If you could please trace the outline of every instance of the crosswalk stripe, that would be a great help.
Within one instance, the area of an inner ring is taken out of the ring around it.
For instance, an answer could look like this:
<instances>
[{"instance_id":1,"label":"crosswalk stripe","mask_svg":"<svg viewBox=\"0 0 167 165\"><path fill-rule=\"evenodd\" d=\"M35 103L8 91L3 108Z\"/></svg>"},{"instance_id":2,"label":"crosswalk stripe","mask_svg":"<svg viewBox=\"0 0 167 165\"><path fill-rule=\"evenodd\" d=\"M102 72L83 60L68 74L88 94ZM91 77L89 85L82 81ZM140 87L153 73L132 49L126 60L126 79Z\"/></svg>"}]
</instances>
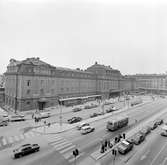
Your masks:
<instances>
[{"instance_id":1,"label":"crosswalk stripe","mask_svg":"<svg viewBox=\"0 0 167 165\"><path fill-rule=\"evenodd\" d=\"M57 151L58 151L67 147L71 145L72 145L72 143L68 143L65 145L63 145L59 147L57 147Z\"/></svg>"},{"instance_id":2,"label":"crosswalk stripe","mask_svg":"<svg viewBox=\"0 0 167 165\"><path fill-rule=\"evenodd\" d=\"M60 139L60 140L53 142L49 143L52 145L56 145L65 141L65 139Z\"/></svg>"},{"instance_id":3,"label":"crosswalk stripe","mask_svg":"<svg viewBox=\"0 0 167 165\"><path fill-rule=\"evenodd\" d=\"M6 145L7 143L6 139L4 137L2 140L3 145Z\"/></svg>"},{"instance_id":4,"label":"crosswalk stripe","mask_svg":"<svg viewBox=\"0 0 167 165\"><path fill-rule=\"evenodd\" d=\"M73 145L65 149L60 151L61 155L62 154L70 150L75 148L77 146Z\"/></svg>"},{"instance_id":5,"label":"crosswalk stripe","mask_svg":"<svg viewBox=\"0 0 167 165\"><path fill-rule=\"evenodd\" d=\"M50 141L55 141L63 138L59 137L53 137L51 138L47 138L49 142Z\"/></svg>"},{"instance_id":6,"label":"crosswalk stripe","mask_svg":"<svg viewBox=\"0 0 167 165\"><path fill-rule=\"evenodd\" d=\"M65 159L69 159L72 155L72 151L71 153L68 153L63 155Z\"/></svg>"},{"instance_id":7,"label":"crosswalk stripe","mask_svg":"<svg viewBox=\"0 0 167 165\"><path fill-rule=\"evenodd\" d=\"M8 138L9 143L13 143L14 141L12 137L11 136L9 137Z\"/></svg>"},{"instance_id":8,"label":"crosswalk stripe","mask_svg":"<svg viewBox=\"0 0 167 165\"><path fill-rule=\"evenodd\" d=\"M20 141L19 137L16 135L14 136L13 137L15 141Z\"/></svg>"},{"instance_id":9,"label":"crosswalk stripe","mask_svg":"<svg viewBox=\"0 0 167 165\"><path fill-rule=\"evenodd\" d=\"M76 160L74 159L77 159L83 155L84 155L84 152L80 153L76 158L74 157L73 157L67 161L71 162L70 163L74 161Z\"/></svg>"},{"instance_id":10,"label":"crosswalk stripe","mask_svg":"<svg viewBox=\"0 0 167 165\"><path fill-rule=\"evenodd\" d=\"M22 134L18 135L21 137L19 138L23 140L24 139L24 135Z\"/></svg>"},{"instance_id":11,"label":"crosswalk stripe","mask_svg":"<svg viewBox=\"0 0 167 165\"><path fill-rule=\"evenodd\" d=\"M58 149L56 148L59 147L63 145L69 144L69 142L65 141L65 142L55 145L54 144L54 148Z\"/></svg>"}]
</instances>

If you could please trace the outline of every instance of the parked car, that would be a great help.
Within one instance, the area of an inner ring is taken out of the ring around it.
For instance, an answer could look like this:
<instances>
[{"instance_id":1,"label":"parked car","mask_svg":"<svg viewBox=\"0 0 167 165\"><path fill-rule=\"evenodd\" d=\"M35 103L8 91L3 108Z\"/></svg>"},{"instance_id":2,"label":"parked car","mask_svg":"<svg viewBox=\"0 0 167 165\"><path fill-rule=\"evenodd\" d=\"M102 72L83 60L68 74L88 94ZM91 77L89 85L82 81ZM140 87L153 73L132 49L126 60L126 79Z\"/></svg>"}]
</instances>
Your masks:
<instances>
[{"instance_id":1,"label":"parked car","mask_svg":"<svg viewBox=\"0 0 167 165\"><path fill-rule=\"evenodd\" d=\"M77 112L82 110L82 108L78 107L72 109L73 112Z\"/></svg>"},{"instance_id":2,"label":"parked car","mask_svg":"<svg viewBox=\"0 0 167 165\"><path fill-rule=\"evenodd\" d=\"M82 128L83 127L91 125L88 123L82 123L76 127L78 128L76 129L81 130Z\"/></svg>"},{"instance_id":3,"label":"parked car","mask_svg":"<svg viewBox=\"0 0 167 165\"><path fill-rule=\"evenodd\" d=\"M131 137L131 141L136 145L137 145L144 141L145 137L144 134L138 133L136 134Z\"/></svg>"},{"instance_id":4,"label":"parked car","mask_svg":"<svg viewBox=\"0 0 167 165\"><path fill-rule=\"evenodd\" d=\"M90 118L96 117L100 114L96 113L94 113L90 115Z\"/></svg>"},{"instance_id":5,"label":"parked car","mask_svg":"<svg viewBox=\"0 0 167 165\"><path fill-rule=\"evenodd\" d=\"M118 146L117 148L119 153L121 154L125 154L132 150L133 146L133 143L129 143L128 141L125 140L121 141L121 142Z\"/></svg>"},{"instance_id":6,"label":"parked car","mask_svg":"<svg viewBox=\"0 0 167 165\"><path fill-rule=\"evenodd\" d=\"M71 124L81 121L83 119L80 117L72 117L72 118L67 120L69 124Z\"/></svg>"},{"instance_id":7,"label":"parked car","mask_svg":"<svg viewBox=\"0 0 167 165\"><path fill-rule=\"evenodd\" d=\"M94 127L88 126L84 126L83 128L82 126L81 133L82 134L87 134L94 131L96 129Z\"/></svg>"},{"instance_id":8,"label":"parked car","mask_svg":"<svg viewBox=\"0 0 167 165\"><path fill-rule=\"evenodd\" d=\"M153 123L150 125L151 129L152 130L156 129L158 125L157 123Z\"/></svg>"},{"instance_id":9,"label":"parked car","mask_svg":"<svg viewBox=\"0 0 167 165\"><path fill-rule=\"evenodd\" d=\"M149 127L145 127L138 132L141 133L145 136L151 132L150 128Z\"/></svg>"},{"instance_id":10,"label":"parked car","mask_svg":"<svg viewBox=\"0 0 167 165\"><path fill-rule=\"evenodd\" d=\"M158 119L154 122L158 125L164 124L163 123L163 119Z\"/></svg>"},{"instance_id":11,"label":"parked car","mask_svg":"<svg viewBox=\"0 0 167 165\"><path fill-rule=\"evenodd\" d=\"M106 110L106 113L109 113L115 111L113 108L110 108Z\"/></svg>"},{"instance_id":12,"label":"parked car","mask_svg":"<svg viewBox=\"0 0 167 165\"><path fill-rule=\"evenodd\" d=\"M9 116L8 115L4 115L2 116L5 121L9 121Z\"/></svg>"},{"instance_id":13,"label":"parked car","mask_svg":"<svg viewBox=\"0 0 167 165\"><path fill-rule=\"evenodd\" d=\"M87 105L83 108L86 109L90 109L98 107L98 105L94 104L90 104L92 105Z\"/></svg>"},{"instance_id":14,"label":"parked car","mask_svg":"<svg viewBox=\"0 0 167 165\"><path fill-rule=\"evenodd\" d=\"M8 121L4 120L1 120L0 122L0 126L7 126L8 125Z\"/></svg>"},{"instance_id":15,"label":"parked car","mask_svg":"<svg viewBox=\"0 0 167 165\"><path fill-rule=\"evenodd\" d=\"M9 119L10 122L23 121L27 120L25 118L18 115L12 115L14 116L10 116Z\"/></svg>"},{"instance_id":16,"label":"parked car","mask_svg":"<svg viewBox=\"0 0 167 165\"><path fill-rule=\"evenodd\" d=\"M163 136L167 137L167 131L164 131L159 134L162 136Z\"/></svg>"},{"instance_id":17,"label":"parked car","mask_svg":"<svg viewBox=\"0 0 167 165\"><path fill-rule=\"evenodd\" d=\"M13 149L13 154L14 158L19 158L26 155L36 152L40 150L40 146L37 144L25 144L23 145L18 148L14 150Z\"/></svg>"},{"instance_id":18,"label":"parked car","mask_svg":"<svg viewBox=\"0 0 167 165\"><path fill-rule=\"evenodd\" d=\"M36 113L34 114L34 118L42 119L47 118L49 118L51 116L50 112L39 112L41 113Z\"/></svg>"}]
</instances>

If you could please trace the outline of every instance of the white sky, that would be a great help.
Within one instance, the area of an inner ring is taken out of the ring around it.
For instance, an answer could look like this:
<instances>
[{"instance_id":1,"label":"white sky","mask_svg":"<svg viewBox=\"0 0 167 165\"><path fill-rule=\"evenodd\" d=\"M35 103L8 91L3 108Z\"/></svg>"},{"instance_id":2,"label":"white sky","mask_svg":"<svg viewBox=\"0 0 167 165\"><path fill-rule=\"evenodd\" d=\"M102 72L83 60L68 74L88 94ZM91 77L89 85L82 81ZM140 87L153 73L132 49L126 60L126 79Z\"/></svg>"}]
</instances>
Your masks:
<instances>
[{"instance_id":1,"label":"white sky","mask_svg":"<svg viewBox=\"0 0 167 165\"><path fill-rule=\"evenodd\" d=\"M141 0L139 1L131 0L50 0L0 0L0 55L1 59L0 66L0 73L4 73L11 57L17 60L22 60L28 57L40 57L40 59L53 65L72 68L80 68L85 69L96 61L101 64L110 65L114 68L120 70L122 74L149 73L164 73L167 69L167 4L165 1L153 0Z\"/></svg>"}]
</instances>

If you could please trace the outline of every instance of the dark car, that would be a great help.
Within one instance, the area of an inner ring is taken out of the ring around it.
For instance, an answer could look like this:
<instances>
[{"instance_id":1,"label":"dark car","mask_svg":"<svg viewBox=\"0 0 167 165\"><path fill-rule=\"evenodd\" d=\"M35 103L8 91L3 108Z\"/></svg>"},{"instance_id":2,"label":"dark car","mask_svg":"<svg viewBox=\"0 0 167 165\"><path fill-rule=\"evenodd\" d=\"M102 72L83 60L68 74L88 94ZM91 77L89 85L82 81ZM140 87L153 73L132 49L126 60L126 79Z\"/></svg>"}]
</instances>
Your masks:
<instances>
[{"instance_id":1,"label":"dark car","mask_svg":"<svg viewBox=\"0 0 167 165\"><path fill-rule=\"evenodd\" d=\"M16 115L11 116L9 118L10 123L11 122L24 121L26 120L24 116Z\"/></svg>"},{"instance_id":2,"label":"dark car","mask_svg":"<svg viewBox=\"0 0 167 165\"><path fill-rule=\"evenodd\" d=\"M159 125L163 124L163 120L162 119L158 119L154 122L158 125Z\"/></svg>"},{"instance_id":3,"label":"dark car","mask_svg":"<svg viewBox=\"0 0 167 165\"><path fill-rule=\"evenodd\" d=\"M136 145L137 145L144 141L145 137L144 134L143 134L139 132L139 133L136 134L131 137L131 141Z\"/></svg>"},{"instance_id":4,"label":"dark car","mask_svg":"<svg viewBox=\"0 0 167 165\"><path fill-rule=\"evenodd\" d=\"M129 141L124 140L122 141L121 142L118 146L117 148L119 153L121 154L125 154L132 150L133 146L133 144L128 142Z\"/></svg>"},{"instance_id":5,"label":"dark car","mask_svg":"<svg viewBox=\"0 0 167 165\"><path fill-rule=\"evenodd\" d=\"M162 136L163 136L167 137L167 132L165 131L164 131L159 134Z\"/></svg>"},{"instance_id":6,"label":"dark car","mask_svg":"<svg viewBox=\"0 0 167 165\"><path fill-rule=\"evenodd\" d=\"M90 115L90 118L96 117L100 115L98 113L94 113Z\"/></svg>"},{"instance_id":7,"label":"dark car","mask_svg":"<svg viewBox=\"0 0 167 165\"><path fill-rule=\"evenodd\" d=\"M8 121L4 120L5 121L0 121L0 126L7 126L8 125Z\"/></svg>"},{"instance_id":8,"label":"dark car","mask_svg":"<svg viewBox=\"0 0 167 165\"><path fill-rule=\"evenodd\" d=\"M76 123L82 120L82 118L80 117L74 117L72 118L67 120L69 124Z\"/></svg>"},{"instance_id":9,"label":"dark car","mask_svg":"<svg viewBox=\"0 0 167 165\"><path fill-rule=\"evenodd\" d=\"M26 155L36 152L40 150L40 146L37 144L27 144L23 145L18 148L14 150L13 149L14 158L19 158Z\"/></svg>"},{"instance_id":10,"label":"dark car","mask_svg":"<svg viewBox=\"0 0 167 165\"><path fill-rule=\"evenodd\" d=\"M78 107L73 109L72 108L73 112L78 112L82 110L82 108Z\"/></svg>"},{"instance_id":11,"label":"dark car","mask_svg":"<svg viewBox=\"0 0 167 165\"><path fill-rule=\"evenodd\" d=\"M115 111L111 108L110 108L106 110L106 113L109 113Z\"/></svg>"}]
</instances>

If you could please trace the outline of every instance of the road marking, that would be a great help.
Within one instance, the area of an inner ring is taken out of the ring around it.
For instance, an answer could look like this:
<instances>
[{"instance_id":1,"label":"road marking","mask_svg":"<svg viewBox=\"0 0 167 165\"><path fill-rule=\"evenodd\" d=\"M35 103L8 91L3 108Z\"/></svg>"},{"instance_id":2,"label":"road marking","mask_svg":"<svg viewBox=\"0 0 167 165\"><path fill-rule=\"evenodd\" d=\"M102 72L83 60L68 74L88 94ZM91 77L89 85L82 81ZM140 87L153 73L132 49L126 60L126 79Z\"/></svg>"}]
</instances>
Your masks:
<instances>
[{"instance_id":1,"label":"road marking","mask_svg":"<svg viewBox=\"0 0 167 165\"><path fill-rule=\"evenodd\" d=\"M32 137L36 135L32 132L31 132L26 133L30 136L28 137Z\"/></svg>"},{"instance_id":2,"label":"road marking","mask_svg":"<svg viewBox=\"0 0 167 165\"><path fill-rule=\"evenodd\" d=\"M19 135L20 139L24 140L22 139L24 139L24 135L22 134Z\"/></svg>"},{"instance_id":3,"label":"road marking","mask_svg":"<svg viewBox=\"0 0 167 165\"><path fill-rule=\"evenodd\" d=\"M146 151L144 155L141 156L140 160L142 160L146 159L150 151L149 149L148 151Z\"/></svg>"},{"instance_id":4,"label":"road marking","mask_svg":"<svg viewBox=\"0 0 167 165\"><path fill-rule=\"evenodd\" d=\"M6 145L7 143L6 139L4 137L2 140L3 145Z\"/></svg>"},{"instance_id":5,"label":"road marking","mask_svg":"<svg viewBox=\"0 0 167 165\"><path fill-rule=\"evenodd\" d=\"M62 149L67 148L67 147L72 145L72 143L66 143L68 144L58 147L57 148L58 151Z\"/></svg>"},{"instance_id":6,"label":"road marking","mask_svg":"<svg viewBox=\"0 0 167 165\"><path fill-rule=\"evenodd\" d=\"M12 137L10 136L8 139L9 143L13 143L14 141Z\"/></svg>"},{"instance_id":7,"label":"road marking","mask_svg":"<svg viewBox=\"0 0 167 165\"><path fill-rule=\"evenodd\" d=\"M13 137L15 141L20 141L19 137L16 135L14 136Z\"/></svg>"},{"instance_id":8,"label":"road marking","mask_svg":"<svg viewBox=\"0 0 167 165\"><path fill-rule=\"evenodd\" d=\"M49 142L53 142L57 140L62 139L61 137L56 136L54 137L47 137L47 139Z\"/></svg>"},{"instance_id":9,"label":"road marking","mask_svg":"<svg viewBox=\"0 0 167 165\"><path fill-rule=\"evenodd\" d=\"M50 145L57 145L57 144L67 141L64 139L59 139L61 140L50 143Z\"/></svg>"},{"instance_id":10,"label":"road marking","mask_svg":"<svg viewBox=\"0 0 167 165\"><path fill-rule=\"evenodd\" d=\"M160 154L165 148L167 146L167 142L161 149L156 156L155 156L150 165L154 165L153 164L156 160Z\"/></svg>"},{"instance_id":11,"label":"road marking","mask_svg":"<svg viewBox=\"0 0 167 165\"><path fill-rule=\"evenodd\" d=\"M161 165L167 165L167 158L166 156Z\"/></svg>"},{"instance_id":12,"label":"road marking","mask_svg":"<svg viewBox=\"0 0 167 165\"><path fill-rule=\"evenodd\" d=\"M65 149L60 151L61 155L62 154L70 150L75 148L77 146L73 145Z\"/></svg>"},{"instance_id":13,"label":"road marking","mask_svg":"<svg viewBox=\"0 0 167 165\"><path fill-rule=\"evenodd\" d=\"M54 149L55 147L57 151L57 147L59 147L63 145L69 144L70 143L66 141L60 144L54 145ZM71 142L71 144L72 144L72 143Z\"/></svg>"}]
</instances>

